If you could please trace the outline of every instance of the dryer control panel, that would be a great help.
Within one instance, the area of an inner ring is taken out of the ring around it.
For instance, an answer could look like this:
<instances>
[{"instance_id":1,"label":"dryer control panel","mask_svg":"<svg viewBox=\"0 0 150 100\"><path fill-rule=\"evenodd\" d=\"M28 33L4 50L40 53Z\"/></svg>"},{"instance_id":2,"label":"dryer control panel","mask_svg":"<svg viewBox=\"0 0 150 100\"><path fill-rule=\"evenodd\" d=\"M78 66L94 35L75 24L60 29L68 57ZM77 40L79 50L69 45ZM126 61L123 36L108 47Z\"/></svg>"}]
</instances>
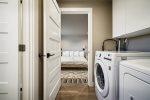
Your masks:
<instances>
[{"instance_id":1,"label":"dryer control panel","mask_svg":"<svg viewBox=\"0 0 150 100\"><path fill-rule=\"evenodd\" d=\"M101 52L96 52L96 57L95 55L96 59L101 59L102 57L102 56Z\"/></svg>"},{"instance_id":2,"label":"dryer control panel","mask_svg":"<svg viewBox=\"0 0 150 100\"><path fill-rule=\"evenodd\" d=\"M104 55L104 59L107 60L112 61L112 54L108 53L107 53Z\"/></svg>"}]
</instances>

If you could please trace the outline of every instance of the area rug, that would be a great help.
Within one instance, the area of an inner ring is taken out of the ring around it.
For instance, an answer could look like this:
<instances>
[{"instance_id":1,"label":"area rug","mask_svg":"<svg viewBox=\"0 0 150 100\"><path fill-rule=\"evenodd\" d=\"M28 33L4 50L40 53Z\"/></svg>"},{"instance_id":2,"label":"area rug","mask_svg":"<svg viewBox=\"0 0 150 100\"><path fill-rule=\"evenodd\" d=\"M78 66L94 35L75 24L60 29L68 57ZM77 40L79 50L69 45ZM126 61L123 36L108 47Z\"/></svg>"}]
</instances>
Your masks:
<instances>
[{"instance_id":1,"label":"area rug","mask_svg":"<svg viewBox=\"0 0 150 100\"><path fill-rule=\"evenodd\" d=\"M71 85L77 84L81 84L79 85L83 84L81 85L86 85L88 81L88 77L87 79L88 75L88 71L87 70L83 70L79 69L80 70L74 69L70 70L62 70L61 77L61 81L63 85L70 85L73 84Z\"/></svg>"}]
</instances>

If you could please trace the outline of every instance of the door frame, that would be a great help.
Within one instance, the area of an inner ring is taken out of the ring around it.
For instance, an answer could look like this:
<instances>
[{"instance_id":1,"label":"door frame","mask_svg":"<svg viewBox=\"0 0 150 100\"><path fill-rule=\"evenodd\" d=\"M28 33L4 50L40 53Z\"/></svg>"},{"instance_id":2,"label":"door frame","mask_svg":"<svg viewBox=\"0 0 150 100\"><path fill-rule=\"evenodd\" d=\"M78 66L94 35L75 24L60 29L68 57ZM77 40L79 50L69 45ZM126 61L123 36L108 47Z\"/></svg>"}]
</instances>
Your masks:
<instances>
[{"instance_id":1,"label":"door frame","mask_svg":"<svg viewBox=\"0 0 150 100\"><path fill-rule=\"evenodd\" d=\"M93 58L92 60L93 56L93 13L92 15L93 11L92 13L92 8L60 8L61 12L61 14L88 14L88 85L93 87L94 85L94 83L92 79L93 79Z\"/></svg>"},{"instance_id":2,"label":"door frame","mask_svg":"<svg viewBox=\"0 0 150 100\"><path fill-rule=\"evenodd\" d=\"M23 14L22 22L23 26L22 28L23 30L23 44L25 44L26 48L25 52L23 52L23 65L22 63L23 69L23 80L22 99L25 100L39 100L38 97L38 83L36 79L38 73L36 67L36 63L35 58L36 60L35 52L36 54L35 47L35 40L37 32L37 26L35 25L39 24L36 22L37 18L36 13L37 15L36 9L38 6L38 0L22 0L23 8L22 14Z\"/></svg>"}]
</instances>

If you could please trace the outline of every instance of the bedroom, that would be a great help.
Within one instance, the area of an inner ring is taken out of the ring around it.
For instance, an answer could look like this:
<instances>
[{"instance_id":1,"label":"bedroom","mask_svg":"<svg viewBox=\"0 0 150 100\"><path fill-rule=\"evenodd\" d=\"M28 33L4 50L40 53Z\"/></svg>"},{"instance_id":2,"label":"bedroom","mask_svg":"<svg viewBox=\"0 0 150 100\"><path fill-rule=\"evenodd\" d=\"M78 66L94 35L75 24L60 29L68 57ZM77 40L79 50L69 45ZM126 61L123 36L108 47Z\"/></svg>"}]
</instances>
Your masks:
<instances>
[{"instance_id":1,"label":"bedroom","mask_svg":"<svg viewBox=\"0 0 150 100\"><path fill-rule=\"evenodd\" d=\"M61 36L61 69L62 73L61 76L62 80L62 84L68 84L66 85L73 84L84 84L84 85L88 83L88 15L86 14L62 14L61 16L61 20L62 26L61 24L62 29Z\"/></svg>"}]
</instances>

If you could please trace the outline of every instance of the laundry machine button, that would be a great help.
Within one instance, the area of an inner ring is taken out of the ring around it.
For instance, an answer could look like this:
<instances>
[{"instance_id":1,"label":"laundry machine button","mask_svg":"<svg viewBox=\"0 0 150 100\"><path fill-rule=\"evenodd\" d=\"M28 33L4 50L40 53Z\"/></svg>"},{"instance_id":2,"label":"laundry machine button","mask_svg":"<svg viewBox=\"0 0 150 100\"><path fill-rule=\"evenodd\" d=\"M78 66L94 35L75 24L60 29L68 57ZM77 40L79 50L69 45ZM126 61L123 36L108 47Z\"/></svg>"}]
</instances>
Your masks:
<instances>
[{"instance_id":1,"label":"laundry machine button","mask_svg":"<svg viewBox=\"0 0 150 100\"><path fill-rule=\"evenodd\" d=\"M101 54L99 54L99 57L101 57Z\"/></svg>"},{"instance_id":2,"label":"laundry machine button","mask_svg":"<svg viewBox=\"0 0 150 100\"><path fill-rule=\"evenodd\" d=\"M111 70L111 66L109 66L108 69Z\"/></svg>"}]
</instances>

